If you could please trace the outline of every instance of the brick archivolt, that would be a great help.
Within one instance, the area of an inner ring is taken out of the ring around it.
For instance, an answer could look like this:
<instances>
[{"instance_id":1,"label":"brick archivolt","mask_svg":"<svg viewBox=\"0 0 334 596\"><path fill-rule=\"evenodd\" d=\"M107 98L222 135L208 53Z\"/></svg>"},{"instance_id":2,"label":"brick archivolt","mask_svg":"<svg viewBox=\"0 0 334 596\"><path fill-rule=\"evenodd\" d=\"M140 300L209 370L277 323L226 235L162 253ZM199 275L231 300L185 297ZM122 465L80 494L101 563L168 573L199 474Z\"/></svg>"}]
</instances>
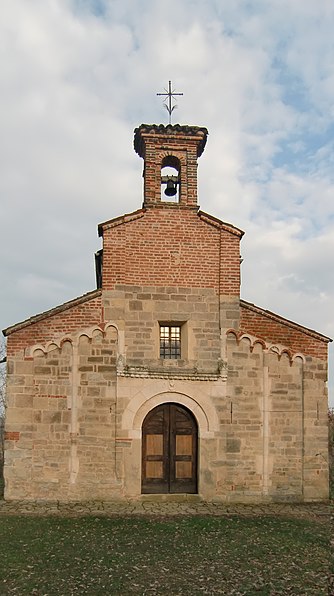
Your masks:
<instances>
[{"instance_id":1,"label":"brick archivolt","mask_svg":"<svg viewBox=\"0 0 334 596\"><path fill-rule=\"evenodd\" d=\"M234 336L238 344L242 341L245 340L249 342L249 347L251 352L258 346L262 348L264 352L269 352L273 353L277 355L279 360L285 355L289 359L291 366L294 361L301 360L304 364L306 361L305 356L301 353L294 353L286 347L282 345L274 343L268 342L259 338L246 333L236 331L236 330L231 328L226 331L226 336L230 335Z\"/></svg>"}]
</instances>

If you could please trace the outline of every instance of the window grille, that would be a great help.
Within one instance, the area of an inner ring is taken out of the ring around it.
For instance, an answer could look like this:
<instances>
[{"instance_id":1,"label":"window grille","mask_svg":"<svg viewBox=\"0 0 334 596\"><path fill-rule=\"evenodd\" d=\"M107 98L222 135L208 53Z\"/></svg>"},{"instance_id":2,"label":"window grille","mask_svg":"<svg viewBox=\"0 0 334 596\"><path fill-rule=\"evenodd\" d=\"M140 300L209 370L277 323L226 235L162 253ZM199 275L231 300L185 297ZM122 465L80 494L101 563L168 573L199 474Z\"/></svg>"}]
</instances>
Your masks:
<instances>
[{"instance_id":1,"label":"window grille","mask_svg":"<svg viewBox=\"0 0 334 596\"><path fill-rule=\"evenodd\" d=\"M169 359L177 359L181 357L181 326L169 326L165 325L160 327L160 358Z\"/></svg>"}]
</instances>

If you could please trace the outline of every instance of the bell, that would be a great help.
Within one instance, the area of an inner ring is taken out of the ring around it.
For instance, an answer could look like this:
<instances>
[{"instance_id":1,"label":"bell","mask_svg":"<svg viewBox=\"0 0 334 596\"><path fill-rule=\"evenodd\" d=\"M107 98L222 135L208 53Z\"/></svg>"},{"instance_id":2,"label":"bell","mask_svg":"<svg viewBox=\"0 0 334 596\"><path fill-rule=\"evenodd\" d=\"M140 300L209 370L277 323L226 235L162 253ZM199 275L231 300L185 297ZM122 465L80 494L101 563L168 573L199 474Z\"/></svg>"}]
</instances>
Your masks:
<instances>
[{"instance_id":1,"label":"bell","mask_svg":"<svg viewBox=\"0 0 334 596\"><path fill-rule=\"evenodd\" d=\"M165 191L165 195L169 196L173 196L177 194L176 183L172 180L171 179L167 181L167 183Z\"/></svg>"}]
</instances>

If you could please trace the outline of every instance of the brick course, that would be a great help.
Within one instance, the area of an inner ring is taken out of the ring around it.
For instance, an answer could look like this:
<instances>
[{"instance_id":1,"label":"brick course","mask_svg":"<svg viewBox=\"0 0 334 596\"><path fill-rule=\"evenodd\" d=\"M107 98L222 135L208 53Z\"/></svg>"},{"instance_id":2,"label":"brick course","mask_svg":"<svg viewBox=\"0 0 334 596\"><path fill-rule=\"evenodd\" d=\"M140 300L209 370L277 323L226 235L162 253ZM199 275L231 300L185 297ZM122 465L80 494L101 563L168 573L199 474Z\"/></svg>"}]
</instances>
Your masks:
<instances>
[{"instance_id":1,"label":"brick course","mask_svg":"<svg viewBox=\"0 0 334 596\"><path fill-rule=\"evenodd\" d=\"M4 440L7 441L18 441L20 438L20 432L16 431L6 431L4 434Z\"/></svg>"}]
</instances>

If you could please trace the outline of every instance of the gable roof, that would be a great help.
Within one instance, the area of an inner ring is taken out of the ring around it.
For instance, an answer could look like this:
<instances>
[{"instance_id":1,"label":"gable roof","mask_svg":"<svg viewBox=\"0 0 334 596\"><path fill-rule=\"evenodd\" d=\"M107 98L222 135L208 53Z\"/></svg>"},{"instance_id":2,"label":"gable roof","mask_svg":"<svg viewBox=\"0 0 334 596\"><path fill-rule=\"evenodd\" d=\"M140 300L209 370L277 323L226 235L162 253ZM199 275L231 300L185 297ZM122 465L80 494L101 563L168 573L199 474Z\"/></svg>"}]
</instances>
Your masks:
<instances>
[{"instance_id":1,"label":"gable roof","mask_svg":"<svg viewBox=\"0 0 334 596\"><path fill-rule=\"evenodd\" d=\"M233 225L229 223L223 221L203 211L199 210L198 215L202 220L209 224L219 228L227 231L241 238L245 232Z\"/></svg>"},{"instance_id":2,"label":"gable roof","mask_svg":"<svg viewBox=\"0 0 334 596\"><path fill-rule=\"evenodd\" d=\"M142 208L128 214L124 214L115 218L103 222L98 225L98 232L99 236L103 236L103 231L119 225L131 222L144 216L148 208ZM208 224L218 228L223 229L241 238L244 234L244 231L205 212L198 209L197 213L198 217L203 221Z\"/></svg>"},{"instance_id":3,"label":"gable roof","mask_svg":"<svg viewBox=\"0 0 334 596\"><path fill-rule=\"evenodd\" d=\"M98 224L98 235L101 236L103 235L103 231L110 228L115 227L119 225L124 224L144 216L146 210L145 208L141 208L137 210L128 214L124 214Z\"/></svg>"},{"instance_id":4,"label":"gable roof","mask_svg":"<svg viewBox=\"0 0 334 596\"><path fill-rule=\"evenodd\" d=\"M268 318L276 322L297 330L298 331L305 333L305 334L324 342L329 343L333 341L332 339L314 330L301 325L268 310L264 309L244 300L240 299L240 306L254 312L255 313Z\"/></svg>"},{"instance_id":5,"label":"gable roof","mask_svg":"<svg viewBox=\"0 0 334 596\"><path fill-rule=\"evenodd\" d=\"M39 314L33 316L23 321L8 327L2 331L3 335L7 336L17 331L30 325L38 322L44 319L60 313L93 299L102 295L102 290L98 289L87 293L81 296L64 303L46 311Z\"/></svg>"}]
</instances>

